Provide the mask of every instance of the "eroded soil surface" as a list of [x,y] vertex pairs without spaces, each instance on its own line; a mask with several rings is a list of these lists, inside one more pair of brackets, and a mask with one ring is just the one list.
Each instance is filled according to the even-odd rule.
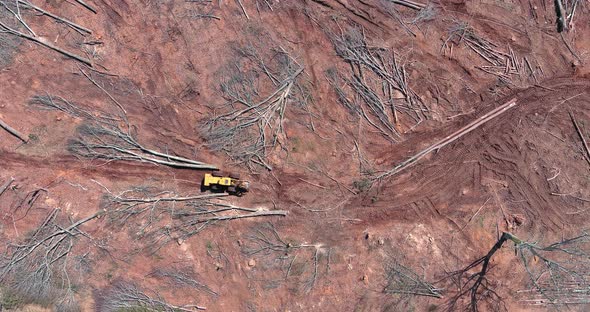
[[[425,3],[416,9],[384,0],[361,0],[91,1],[92,12],[77,1],[34,1],[30,2],[79,26],[66,25],[21,3],[19,14],[11,2],[0,8],[0,22],[14,31],[0,32],[0,119],[23,135],[26,143],[0,128],[0,186],[14,178],[0,194],[0,231],[3,259],[0,265],[0,309],[31,311],[193,311],[202,306],[211,311],[437,311],[470,309],[468,298],[451,308],[448,301],[462,291],[449,275],[487,253],[503,231],[543,245],[580,234],[588,225],[590,156],[582,140],[590,141],[590,4],[586,1],[565,1],[567,30],[558,33],[553,1],[446,1]],[[491,259],[486,285],[500,300],[482,290],[481,310],[586,310],[585,300],[554,305],[537,295],[515,249],[507,244]],[[138,153],[172,163],[177,156],[213,165],[251,182],[251,191],[243,197],[180,199],[201,196],[201,180],[210,170],[187,169],[134,158]],[[392,176],[374,178],[512,98],[518,105]],[[77,145],[84,138],[120,148],[130,143],[87,129],[120,129],[143,146],[125,154],[112,149],[98,156]],[[399,266],[412,272],[412,278],[440,287],[441,296],[416,296],[416,285],[390,293]],[[52,49],[47,44],[88,60],[87,65]],[[536,257],[530,261],[531,271],[544,262]],[[246,114],[245,124],[232,128],[241,117]],[[62,109],[49,109],[48,103],[60,104]],[[146,149],[169,155],[158,158]],[[30,38],[16,37],[14,30]]]

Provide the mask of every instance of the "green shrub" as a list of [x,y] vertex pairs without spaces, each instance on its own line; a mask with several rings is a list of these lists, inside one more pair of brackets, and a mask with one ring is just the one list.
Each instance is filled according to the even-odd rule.
[[353,183],[353,187],[360,192],[364,192],[368,191],[371,187],[372,185],[372,181],[368,178],[362,178],[358,180],[355,180]]

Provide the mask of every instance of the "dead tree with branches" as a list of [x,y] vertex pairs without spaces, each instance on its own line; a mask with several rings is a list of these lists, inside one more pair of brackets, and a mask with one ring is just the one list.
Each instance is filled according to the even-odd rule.
[[97,299],[100,303],[99,308],[99,312],[137,311],[141,311],[181,312],[193,312],[196,310],[206,310],[206,307],[194,304],[176,305],[169,303],[159,293],[152,291],[145,291],[133,283],[123,282],[119,282]]
[[247,241],[243,245],[243,253],[248,256],[257,256],[261,261],[261,266],[265,266],[269,268],[279,267],[282,272],[282,276],[278,279],[285,282],[295,279],[305,292],[309,292],[317,283],[317,281],[323,273],[320,267],[324,261],[326,267],[326,274],[329,270],[331,249],[318,243],[317,244],[299,243],[285,240],[277,231],[271,223],[265,223],[256,227],[253,232],[246,237]]
[[257,166],[261,166],[269,170],[273,169],[267,160],[268,155],[279,145],[285,145],[284,119],[288,111],[298,109],[302,111],[309,111],[307,106],[310,99],[309,92],[301,77],[305,68],[285,50],[278,46],[261,46],[253,44],[242,46],[233,47],[233,60],[224,66],[218,74],[220,78],[220,85],[219,90],[226,102],[220,107],[214,109],[214,113],[204,125],[202,132],[208,143],[209,147],[216,151],[221,151],[225,153],[236,162],[247,166],[252,170]]
[[217,170],[216,166],[168,153],[164,153],[147,147],[137,140],[136,135],[132,133],[132,127],[127,123],[126,118],[121,119],[99,111],[93,111],[59,97],[46,94],[35,96],[29,102],[31,106],[49,110],[59,110],[72,116],[85,119],[85,123],[78,127],[78,134],[77,138],[70,140],[68,147],[70,152],[75,155],[91,159],[103,160],[108,162],[115,161],[131,161],[146,162],[158,165],[163,165],[177,168],[198,169],[208,169]]
[[178,268],[172,267],[174,268],[157,269],[150,273],[149,276],[157,278],[166,280],[172,285],[176,287],[189,287],[198,290],[203,291],[213,296],[218,296],[219,294],[203,283],[199,281],[196,273],[192,267],[182,267]]
[[519,260],[527,275],[531,288],[524,292],[527,297],[522,301],[529,304],[544,305],[553,305],[590,303],[589,281],[590,261],[588,255],[590,244],[590,235],[584,233],[578,236],[566,239],[544,246],[537,243],[525,241],[505,231],[486,255],[477,259],[464,268],[452,273],[448,277],[457,287],[457,292],[447,302],[447,311],[468,310],[476,312],[481,309],[506,310],[505,306],[496,286],[489,278],[492,267],[490,261],[506,242],[512,242]]

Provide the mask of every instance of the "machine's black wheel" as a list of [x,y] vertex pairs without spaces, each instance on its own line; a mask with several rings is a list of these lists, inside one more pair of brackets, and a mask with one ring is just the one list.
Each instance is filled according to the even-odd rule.
[[223,177],[223,174],[222,173],[218,171],[215,171],[210,174],[214,177]]
[[235,186],[231,186],[227,188],[227,192],[231,194],[236,194],[237,191]]
[[240,174],[232,173],[230,173],[229,176],[230,178],[239,180],[240,178]]
[[248,192],[248,189],[246,189],[242,187],[240,187],[238,186],[236,191],[241,193],[245,193]]

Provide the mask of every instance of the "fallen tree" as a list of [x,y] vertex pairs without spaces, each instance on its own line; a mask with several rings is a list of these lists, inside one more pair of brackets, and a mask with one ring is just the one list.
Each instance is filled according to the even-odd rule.
[[226,102],[219,107],[214,108],[214,113],[205,123],[201,132],[207,141],[209,147],[216,151],[222,151],[235,161],[252,169],[259,166],[273,170],[266,157],[278,146],[286,144],[284,128],[285,116],[289,110],[298,109],[308,113],[309,92],[301,77],[305,67],[300,64],[285,50],[271,42],[268,47],[253,43],[233,48],[233,59],[219,70],[219,90]]
[[[78,136],[69,142],[68,148],[71,153],[85,158],[112,161],[133,161],[146,162],[178,168],[217,170],[216,166],[168,153],[163,153],[141,144],[132,132],[126,117],[121,118],[115,117],[103,112],[90,110],[78,104],[68,101],[61,97],[48,95],[35,95],[28,103],[35,107],[48,110],[59,110],[72,116],[85,119],[85,123],[78,127],[77,132]],[[119,124],[124,124],[124,129]]]
[[219,200],[229,194],[211,194],[188,196],[178,196],[174,193],[164,192],[159,193],[144,189],[137,188],[122,192],[116,195],[109,191],[103,198],[103,207],[107,208],[109,222],[117,226],[127,224],[134,218],[141,218],[143,221],[133,232],[137,241],[141,242],[142,248],[153,254],[170,242],[174,241],[181,243],[211,226],[224,222],[234,220],[279,216],[283,217],[288,215],[288,211],[282,210],[257,209],[241,207]]
[[68,147],[69,151],[76,155],[92,159],[101,159],[109,161],[121,160],[130,161],[148,162],[159,165],[164,165],[177,168],[218,170],[216,166],[182,157],[160,152],[146,147],[138,142],[130,132],[125,132],[115,125],[93,124],[84,124],[77,128],[78,137],[69,141]]
[[206,307],[200,306],[195,304],[177,305],[172,304],[163,299],[156,291],[151,294],[132,283],[119,282],[98,299],[103,302],[98,311],[105,312],[134,311],[148,311],[171,312],[193,312],[196,310],[206,310]]
[[263,263],[262,267],[268,267],[273,268],[278,267],[282,274],[275,279],[275,281],[286,282],[292,281],[305,292],[311,291],[317,284],[319,278],[324,275],[323,269],[320,268],[321,262],[325,263],[325,274],[329,273],[330,267],[330,255],[331,249],[319,243],[310,244],[308,243],[298,243],[286,240],[279,234],[272,223],[264,223],[256,226],[253,230],[252,233],[246,236],[246,241],[242,247],[242,252],[248,256],[255,257]]
[[6,245],[7,249],[4,256],[0,261],[0,282],[25,303],[30,302],[46,305],[52,305],[59,311],[77,311],[78,305],[75,296],[75,283],[81,278],[74,268],[77,256],[76,247],[81,239],[90,239],[90,237],[79,228],[84,224],[99,217],[102,213],[97,213],[76,221],[64,221],[59,209],[54,209],[46,217],[41,224],[34,229],[26,238],[19,242],[10,242]]
[[489,279],[491,267],[490,261],[507,242],[512,242],[521,264],[528,277],[531,289],[524,292],[524,303],[538,305],[586,304],[590,302],[590,293],[588,289],[590,282],[588,275],[590,267],[590,260],[587,255],[590,250],[590,236],[586,233],[543,246],[536,243],[523,240],[511,233],[504,232],[488,252],[465,267],[448,275],[445,279],[451,280],[457,287],[457,292],[447,300],[446,311],[469,310],[474,312],[480,310],[506,310],[496,283],[492,283]]
[[398,128],[400,124],[402,115],[409,116],[416,124],[430,117],[429,109],[411,87],[405,67],[393,49],[369,45],[366,35],[362,29],[352,28],[345,32],[338,34],[328,31],[328,35],[333,44],[338,56],[350,65],[350,78],[334,67],[326,72],[326,77],[337,94],[340,103],[347,108],[349,112],[365,120],[386,138],[394,143],[402,140],[401,134]]

